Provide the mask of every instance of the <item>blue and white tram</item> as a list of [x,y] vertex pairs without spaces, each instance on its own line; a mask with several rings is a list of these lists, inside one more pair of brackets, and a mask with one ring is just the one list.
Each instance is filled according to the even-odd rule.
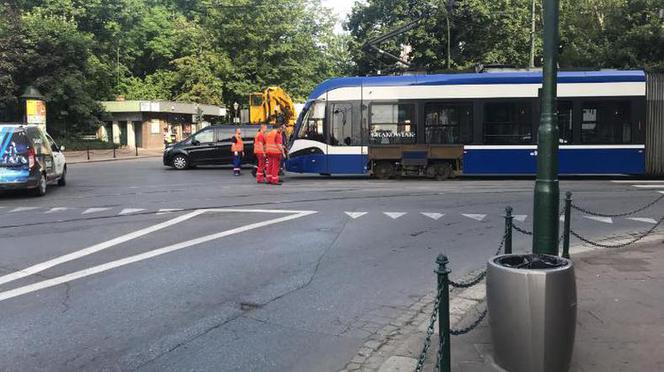
[[[463,174],[534,174],[536,170],[536,138],[540,115],[539,96],[542,80],[541,72],[494,72],[483,73],[337,78],[325,81],[314,89],[298,119],[289,147],[288,170],[293,172],[329,174],[361,174],[369,172],[368,147],[395,144],[464,144]],[[558,109],[560,140],[560,174],[640,174],[644,172],[645,156],[644,152],[646,97],[646,74],[642,71],[610,71],[560,72],[558,76]]]

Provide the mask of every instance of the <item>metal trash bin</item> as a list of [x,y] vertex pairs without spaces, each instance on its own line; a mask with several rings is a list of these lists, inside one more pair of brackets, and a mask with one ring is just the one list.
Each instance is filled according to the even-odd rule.
[[569,370],[573,348],[576,322],[576,290],[574,268],[572,261],[561,257],[535,254],[508,254],[494,257],[488,262],[487,275],[487,304],[489,312],[489,320],[494,348],[494,357],[496,364],[510,372],[559,372]]

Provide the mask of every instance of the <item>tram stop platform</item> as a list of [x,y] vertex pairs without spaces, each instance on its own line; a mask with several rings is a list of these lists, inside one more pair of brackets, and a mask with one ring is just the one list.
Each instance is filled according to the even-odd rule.
[[[646,243],[637,244],[621,249],[603,249],[572,255],[576,268],[578,306],[576,336],[570,371],[664,371],[664,354],[661,346],[664,341],[664,290],[664,235],[660,235]],[[461,336],[451,336],[452,371],[458,372],[503,371],[493,364],[491,334],[486,318],[474,331]],[[425,370],[432,370],[436,355],[430,352]]]

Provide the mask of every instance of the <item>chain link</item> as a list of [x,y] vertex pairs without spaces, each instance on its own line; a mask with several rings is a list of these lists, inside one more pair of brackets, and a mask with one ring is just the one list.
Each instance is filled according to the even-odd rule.
[[578,206],[573,203],[571,205],[572,208],[583,213],[594,216],[603,217],[623,217],[635,214],[647,209],[654,205],[660,201],[664,198],[664,193],[658,197],[658,198],[642,207],[628,212],[615,214],[607,214],[595,212],[589,210]]
[[456,336],[465,334],[473,330],[483,321],[487,314],[488,310],[489,309],[484,309],[480,314],[479,318],[477,319],[467,327],[456,330],[452,329],[450,329],[450,334]]
[[[481,272],[475,277],[471,279],[464,282],[456,282],[448,278],[448,282],[452,287],[459,288],[468,288],[473,286],[481,282],[486,276],[486,269]],[[503,248],[507,237],[507,232],[505,232],[497,250],[494,255],[494,256],[499,254]]]
[[621,248],[626,247],[639,241],[643,239],[649,235],[656,230],[659,225],[664,221],[664,216],[658,220],[659,221],[643,234],[630,241],[623,243],[613,245],[609,244],[605,244],[592,241],[580,235],[573,230],[570,230],[571,235],[584,242],[591,245],[596,247],[613,249],[614,248]]
[[440,300],[443,288],[442,287],[438,289],[436,298],[434,302],[434,307],[432,315],[431,314],[429,325],[427,329],[426,336],[423,348],[421,353],[416,367],[415,372],[421,372],[423,368],[424,363],[426,359],[428,351],[431,345],[431,339],[434,332],[434,329],[440,304]]
[[525,229],[521,228],[514,224],[512,224],[513,229],[525,235],[530,235],[534,234],[532,232]]

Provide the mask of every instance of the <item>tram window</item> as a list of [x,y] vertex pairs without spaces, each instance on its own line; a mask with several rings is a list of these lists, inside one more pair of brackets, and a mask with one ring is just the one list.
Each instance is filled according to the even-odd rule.
[[371,120],[370,131],[370,144],[411,144],[416,143],[417,139],[416,130],[416,116],[414,104],[379,104],[375,103],[370,105],[370,116]]
[[325,111],[325,102],[318,102],[313,104],[305,114],[300,130],[297,137],[301,139],[306,139],[323,142],[325,141],[324,131]]
[[559,139],[559,144],[572,144],[572,119],[573,107],[572,102],[567,101],[563,101],[557,103],[558,115]]
[[361,131],[359,125],[359,120],[356,124],[353,120],[352,104],[348,103],[336,103],[331,104],[332,126],[330,136],[330,144],[336,146],[342,146],[361,145]]
[[425,105],[425,131],[426,143],[431,144],[455,144],[472,143],[472,138],[473,114],[472,104],[432,104]]
[[631,137],[630,108],[629,102],[623,101],[596,101],[594,102],[583,102],[582,113],[582,121],[581,134],[582,142],[588,144],[616,144],[631,143]]
[[487,144],[530,144],[532,141],[532,130],[530,108],[530,104],[526,102],[502,102],[500,103],[486,103],[484,106],[484,142]]

